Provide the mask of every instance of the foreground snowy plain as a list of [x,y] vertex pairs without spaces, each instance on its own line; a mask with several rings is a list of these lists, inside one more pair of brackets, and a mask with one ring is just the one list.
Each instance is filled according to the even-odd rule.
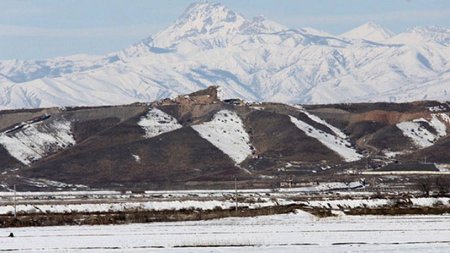
[[[449,252],[450,246],[450,215],[435,216],[431,215],[423,216],[345,216],[319,219],[309,214],[300,211],[294,214],[276,215],[251,218],[229,218],[206,221],[141,224],[96,226],[68,226],[46,227],[11,228],[0,229],[0,251],[25,252],[129,252],[409,252]],[[15,234],[15,238],[6,237],[11,231]]]

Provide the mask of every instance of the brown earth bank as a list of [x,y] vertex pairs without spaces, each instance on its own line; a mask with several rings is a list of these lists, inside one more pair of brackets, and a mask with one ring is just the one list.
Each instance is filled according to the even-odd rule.
[[[184,189],[215,189],[232,188],[235,176],[245,183],[245,188],[262,187],[276,187],[286,180],[304,182],[329,181],[337,177],[347,182],[352,177],[349,173],[378,170],[394,163],[403,170],[414,170],[427,167],[420,164],[430,164],[438,166],[444,171],[450,167],[450,122],[442,118],[450,113],[449,102],[427,101],[407,103],[373,103],[310,105],[289,105],[277,103],[249,103],[236,99],[219,99],[216,86],[204,90],[172,99],[119,106],[52,108],[0,111],[0,190],[10,189],[14,183],[21,190],[42,191],[77,189],[157,190]],[[233,112],[242,120],[242,127],[247,135],[251,151],[244,161],[236,161],[222,149],[210,142],[192,128],[196,125],[211,121],[216,113],[222,110]],[[140,123],[154,107],[160,110],[180,124],[179,128],[149,137]],[[58,143],[61,138],[55,125],[59,122],[69,122],[74,144]],[[399,128],[398,123],[421,124],[410,135],[423,135],[428,144],[423,147]],[[338,148],[348,148],[360,156],[356,159],[347,159]],[[431,122],[437,117],[446,128],[444,136]],[[35,139],[43,133],[58,137],[52,142]],[[292,123],[290,116],[308,126],[303,130]],[[222,142],[232,137],[224,135]]]

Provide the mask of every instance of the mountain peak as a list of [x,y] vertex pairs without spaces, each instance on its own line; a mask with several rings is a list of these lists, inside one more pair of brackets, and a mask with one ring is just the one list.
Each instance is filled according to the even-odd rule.
[[366,26],[364,27],[369,27],[377,29],[385,29],[382,26],[377,23],[376,23],[372,21],[369,21],[361,25],[362,27]]
[[240,18],[238,14],[219,3],[214,3],[207,1],[200,1],[190,5],[182,15],[178,19],[176,22],[177,25],[182,25],[188,23],[196,23],[200,22],[203,24],[209,24],[219,22],[224,22],[231,23],[235,22]]
[[382,42],[394,36],[394,33],[378,24],[377,24],[373,22],[368,22],[366,23],[361,25],[347,32],[340,35],[340,37],[342,37],[352,39],[361,39],[373,41],[378,42]]
[[218,3],[214,3],[207,1],[200,1],[190,5],[182,15],[177,19],[175,23],[159,33],[152,39],[156,46],[161,47],[170,47],[180,39],[199,36],[208,36],[213,35],[219,37],[234,33],[246,22],[245,18],[239,14]]

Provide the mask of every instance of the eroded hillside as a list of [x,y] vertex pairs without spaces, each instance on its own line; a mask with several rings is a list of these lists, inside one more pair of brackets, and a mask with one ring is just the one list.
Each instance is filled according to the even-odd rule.
[[382,103],[321,105],[302,106],[273,103],[250,103],[232,99],[222,100],[215,86],[192,94],[150,103],[139,103],[121,106],[58,108],[5,111],[0,112],[0,179],[4,188],[14,183],[23,188],[38,189],[77,187],[127,189],[176,189],[208,187],[213,188],[230,187],[235,177],[248,183],[248,187],[266,187],[283,178],[301,178],[308,181],[339,175],[348,170],[377,170],[391,164],[420,164],[425,163],[450,164],[450,138],[448,134],[450,126],[450,104],[431,101],[398,104]]

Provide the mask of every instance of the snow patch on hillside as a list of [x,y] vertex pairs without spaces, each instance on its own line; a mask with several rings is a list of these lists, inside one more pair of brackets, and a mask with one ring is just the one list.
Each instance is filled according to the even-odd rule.
[[315,115],[309,113],[305,110],[302,111],[302,112],[307,115],[310,119],[320,124],[324,125],[330,129],[331,130],[332,130],[335,135],[343,139],[347,139],[349,137],[345,134],[339,129],[328,123]]
[[[409,138],[417,145],[422,148],[428,147],[432,145],[440,138],[446,135],[447,129],[445,122],[450,123],[449,115],[442,113],[440,114],[433,114],[431,120],[428,120],[421,118],[410,121],[398,123],[396,126],[402,131],[403,135]],[[432,133],[421,124],[422,123],[427,124],[436,130],[436,134]]]
[[[345,134],[339,131],[342,134],[332,135],[327,133],[323,131],[319,130],[308,124],[292,116],[289,116],[292,123],[301,130],[307,135],[316,139],[330,149],[334,151],[340,155],[345,161],[349,162],[358,160],[362,158],[362,155],[358,154],[355,149],[353,149]],[[317,118],[315,121],[317,122]]]
[[336,127],[330,124],[324,120],[317,116],[310,113],[305,110],[305,108],[300,105],[292,104],[290,104],[290,106],[295,108],[305,114],[312,120],[320,124],[324,125],[328,128],[337,136],[341,138],[346,139],[349,137],[339,129]]
[[138,125],[142,127],[145,131],[145,138],[151,138],[167,132],[173,131],[182,127],[182,125],[178,123],[178,121],[174,118],[168,114],[156,108],[152,108],[147,114],[146,116],[142,117],[138,123]]
[[[440,119],[438,118],[443,116],[440,115],[444,115],[448,117],[446,114],[434,114],[433,113],[432,118],[430,121],[430,125],[434,128],[436,129],[437,135],[439,137],[445,136],[446,134],[447,128],[444,122],[440,121],[442,120]],[[444,118],[441,119],[443,120],[445,120],[445,118]]]
[[70,184],[58,181],[40,178],[30,178],[20,177],[24,182],[35,187],[42,188],[50,187],[67,188],[89,188],[88,186],[80,184]]
[[138,163],[142,162],[141,161],[141,159],[139,155],[132,154],[133,159]]
[[46,155],[71,146],[75,144],[75,140],[73,137],[71,130],[71,122],[64,120],[59,121],[55,121],[48,125],[41,124],[43,122],[22,125],[21,129],[13,132],[9,131],[0,134],[0,144],[3,145],[9,154],[25,165],[29,165],[34,161],[41,159]]
[[252,154],[252,147],[249,136],[245,130],[242,121],[236,113],[228,110],[221,110],[215,114],[212,120],[201,124],[192,126],[193,129],[199,133],[201,137],[207,140],[226,154],[238,164],[245,160],[248,156]]
[[440,106],[434,106],[426,108],[431,112],[437,112],[446,111],[447,108],[443,105],[438,105]]
[[445,123],[450,124],[450,118],[447,114],[443,113],[441,113],[437,115],[445,122]]

